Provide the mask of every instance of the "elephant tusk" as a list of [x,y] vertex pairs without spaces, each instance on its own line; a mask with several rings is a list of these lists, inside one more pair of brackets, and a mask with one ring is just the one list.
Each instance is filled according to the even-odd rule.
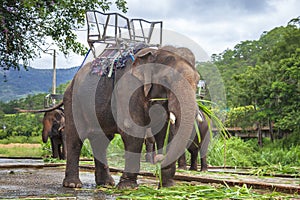
[[202,116],[198,113],[196,118],[198,122],[203,122],[203,120]]
[[170,112],[170,116],[169,116],[171,124],[175,124],[176,119],[176,115],[175,117],[174,113]]

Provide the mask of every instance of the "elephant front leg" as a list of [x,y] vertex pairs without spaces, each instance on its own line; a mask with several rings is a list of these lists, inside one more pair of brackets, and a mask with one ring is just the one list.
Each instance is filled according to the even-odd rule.
[[52,157],[55,158],[59,158],[59,147],[55,138],[51,138],[51,143],[52,153]]
[[77,188],[81,188],[82,186],[82,184],[79,178],[79,162],[80,152],[83,144],[77,134],[73,136],[73,138],[69,138],[73,141],[68,141],[67,148],[68,155],[67,156],[66,168],[65,173],[65,177],[63,181],[63,186],[66,187]]
[[173,162],[173,163],[166,167],[161,169],[162,179],[162,183],[159,184],[159,189],[162,185],[162,187],[170,187],[175,185],[175,183],[173,179],[174,179],[174,177],[176,170],[176,162]]
[[[174,185],[175,185],[175,183],[173,179],[176,171],[176,161],[174,161],[174,162],[167,166],[161,169],[162,181],[163,182],[159,183],[159,189],[162,185],[162,187],[170,187]],[[163,149],[164,143],[165,135],[167,128],[167,123],[164,128],[157,134],[156,133],[155,138],[157,145],[158,153],[161,154],[163,153]],[[170,128],[170,133],[173,131],[174,133],[174,129],[175,127],[171,125]],[[171,134],[169,135],[169,139],[168,142],[170,142],[172,138],[172,134]]]
[[144,140],[144,138],[138,138],[130,136],[122,136],[123,142],[124,140],[125,152],[125,168],[123,173],[121,177],[120,176],[120,181],[117,186],[119,189],[134,188],[138,187],[137,180],[137,174],[139,173],[140,167],[140,160],[142,147]]

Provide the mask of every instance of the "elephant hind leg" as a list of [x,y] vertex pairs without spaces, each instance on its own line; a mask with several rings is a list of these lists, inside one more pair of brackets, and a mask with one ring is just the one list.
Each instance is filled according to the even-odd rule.
[[137,174],[139,173],[140,167],[140,162],[142,147],[144,142],[144,138],[139,138],[126,134],[122,134],[122,138],[124,143],[125,151],[125,168],[123,173],[117,186],[120,189],[132,188],[136,188],[138,187],[137,180]]
[[115,181],[114,180],[110,174],[109,167],[95,158],[94,157],[95,167],[96,168],[95,175],[95,180],[97,185],[108,185],[113,186],[115,185]]
[[197,171],[197,164],[198,150],[196,149],[197,150],[190,151],[191,155],[191,165],[189,169],[189,170],[193,171]]
[[186,159],[185,152],[183,155],[179,157],[178,162],[178,168],[181,169],[186,170],[187,168]]
[[154,164],[154,158],[156,154],[155,149],[155,142],[153,142],[147,141],[147,138],[145,142],[146,150],[146,154],[145,156],[146,162],[150,162],[150,163]]
[[115,185],[115,181],[114,180],[110,174],[109,168],[106,155],[107,153],[107,148],[110,142],[113,138],[113,134],[112,137],[108,137],[104,135],[98,134],[92,134],[92,135],[89,139],[93,152],[94,156],[95,168],[95,180],[97,185],[109,185],[113,186]]
[[201,158],[201,171],[203,172],[208,171],[208,166],[206,160],[206,156],[205,156]]

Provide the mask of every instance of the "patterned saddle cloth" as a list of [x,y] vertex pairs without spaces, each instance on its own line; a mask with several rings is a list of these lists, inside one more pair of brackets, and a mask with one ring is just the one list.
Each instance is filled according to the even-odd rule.
[[140,50],[149,46],[143,43],[134,43],[129,45],[129,47],[122,51],[121,55],[120,52],[114,45],[110,45],[96,58],[92,61],[91,72],[91,74],[94,74],[100,76],[104,76],[111,77],[116,70],[125,67],[127,62],[129,59],[133,61],[134,61],[134,55]]

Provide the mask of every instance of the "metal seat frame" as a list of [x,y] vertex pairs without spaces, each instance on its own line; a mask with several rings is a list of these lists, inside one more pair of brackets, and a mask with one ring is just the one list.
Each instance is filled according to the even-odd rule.
[[[95,57],[97,57],[95,51],[94,43],[101,43],[106,44],[104,51],[107,49],[111,49],[120,51],[120,54],[130,44],[137,42],[141,42],[153,46],[162,46],[162,28],[163,24],[162,21],[153,21],[153,22],[138,18],[130,19],[118,13],[103,13],[99,11],[86,11],[87,27],[87,42]],[[153,32],[156,27],[159,29],[159,44],[151,44],[151,40]],[[109,35],[108,30],[110,28],[112,28],[114,32],[112,35]],[[141,35],[136,31],[139,29],[141,30]],[[148,31],[145,25],[150,27]],[[119,23],[121,20],[123,24]]]

